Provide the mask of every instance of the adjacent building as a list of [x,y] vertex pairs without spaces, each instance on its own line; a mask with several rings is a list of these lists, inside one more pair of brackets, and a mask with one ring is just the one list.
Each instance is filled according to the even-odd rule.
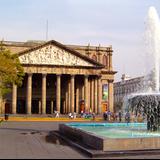
[[65,45],[53,40],[48,42],[35,41],[21,42],[4,42],[4,46],[11,50],[11,52],[18,55],[20,61],[24,68],[25,76],[23,81],[23,85],[19,88],[13,83],[12,93],[7,96],[4,103],[0,109],[1,114],[3,113],[22,114],[52,114],[56,110],[62,114],[66,114],[70,112],[74,112],[78,113],[82,110],[89,112],[91,110],[97,114],[103,113],[103,110],[109,109],[112,111],[114,110],[113,99],[114,90],[113,88],[114,76],[116,73],[113,68],[112,59],[113,50],[111,46],[104,47],[100,46],[93,46]]
[[129,95],[133,93],[137,93],[137,92],[141,91],[141,90],[143,86],[144,81],[144,77],[140,77],[132,78],[124,74],[124,76],[123,74],[120,82],[118,82],[114,83],[114,105],[116,110],[121,109],[122,105],[123,105],[124,97]]

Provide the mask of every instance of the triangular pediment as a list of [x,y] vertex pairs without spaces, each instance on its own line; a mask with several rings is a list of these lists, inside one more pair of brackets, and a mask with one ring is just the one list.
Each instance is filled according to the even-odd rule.
[[30,49],[19,54],[19,59],[22,64],[41,65],[47,65],[66,66],[79,66],[92,67],[99,66],[99,64],[93,61],[89,58],[85,56],[84,56],[77,52],[68,48],[65,46],[55,41],[50,41],[40,46]]

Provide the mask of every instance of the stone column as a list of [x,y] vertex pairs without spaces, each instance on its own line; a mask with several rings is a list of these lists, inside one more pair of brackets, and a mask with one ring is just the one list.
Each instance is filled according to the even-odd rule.
[[63,114],[67,113],[66,112],[66,103],[64,99],[63,104]]
[[94,92],[95,94],[94,89],[94,80],[92,78],[91,83],[91,106],[92,112],[96,112],[94,110]]
[[68,111],[70,114],[71,110],[71,81],[69,79],[68,84]]
[[76,93],[76,112],[78,115],[79,111],[79,86],[77,84]]
[[61,75],[57,75],[57,79],[56,92],[56,104],[57,110],[60,114],[61,102]]
[[55,113],[54,112],[54,103],[55,102],[51,101],[51,114]]
[[108,90],[109,94],[108,100],[109,102],[109,110],[112,112],[114,112],[114,105],[113,104],[114,98],[113,94],[114,95],[113,83],[114,81],[113,80],[109,80],[108,82],[109,88],[108,86],[109,92]]
[[84,81],[84,91],[85,105],[85,111],[89,112],[87,111],[89,111],[88,100],[88,77],[90,76],[85,76]]
[[27,114],[31,114],[32,112],[31,113],[32,105],[32,75],[30,72],[28,75],[27,88],[27,98],[26,102],[27,110]]
[[47,74],[42,74],[42,114],[46,114],[46,80]]
[[39,100],[39,114],[42,114],[42,109],[41,104],[41,100]]
[[17,85],[13,84],[12,93],[12,114],[16,114],[17,112]]
[[75,100],[75,75],[71,75],[71,112],[73,113],[74,112]]
[[102,83],[101,76],[99,76],[98,79],[98,114],[101,114],[102,112]]
[[82,84],[82,100],[86,99],[83,97],[85,97],[84,94],[84,84]]
[[97,103],[98,105],[97,100],[98,96],[97,91],[98,87],[97,82],[97,76],[94,81],[94,103],[95,113],[98,114],[98,108]]
[[112,61],[112,54],[113,56],[112,51],[113,53],[112,49],[109,53],[109,70],[112,71],[113,69],[113,67],[112,64],[113,66]]
[[91,94],[90,96],[91,92],[91,82],[89,78],[88,81],[88,108],[90,112],[91,104],[90,106],[91,102]]
[[69,113],[68,100],[68,88],[65,94],[65,104],[66,102],[65,107],[66,105],[65,113]]

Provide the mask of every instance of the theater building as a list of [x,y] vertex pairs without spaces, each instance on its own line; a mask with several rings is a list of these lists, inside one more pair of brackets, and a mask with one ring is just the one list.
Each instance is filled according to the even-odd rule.
[[13,84],[12,93],[7,96],[0,110],[3,115],[3,113],[22,114],[52,114],[55,110],[60,112],[61,114],[65,114],[72,112],[80,113],[81,109],[87,112],[91,111],[100,114],[106,109],[114,110],[113,101],[113,89],[114,75],[117,73],[113,70],[112,61],[112,52],[113,54],[112,46],[105,47],[97,46],[99,47],[91,46],[65,45],[53,40],[52,41],[46,42],[31,41],[25,42],[4,42],[4,45],[13,53],[18,55],[20,61],[24,68],[25,75],[22,86],[18,88],[15,84]]

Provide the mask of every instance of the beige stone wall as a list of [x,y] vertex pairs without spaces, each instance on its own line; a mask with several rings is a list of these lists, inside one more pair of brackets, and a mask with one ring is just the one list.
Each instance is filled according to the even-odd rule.
[[[112,48],[111,46],[105,47],[97,46],[82,46],[72,45],[68,45],[66,46],[78,52],[91,58],[93,58],[94,55],[97,56],[97,61],[102,64],[103,64],[103,56],[105,55],[107,58],[107,67],[106,65],[103,69],[83,68],[84,67],[78,68],[70,68],[62,67],[52,68],[48,66],[24,66],[24,69],[25,73],[42,74],[58,74],[62,75],[66,74],[70,75],[74,74],[75,75],[81,75],[96,76],[100,76],[101,78],[99,85],[97,80],[97,85],[101,86],[99,87],[101,88],[103,84],[108,84],[109,86],[109,103],[111,111],[115,110],[114,109],[113,102],[113,88],[114,76],[116,72],[113,71],[112,56]],[[7,48],[11,50],[11,52],[16,53],[29,49],[33,47],[35,47],[39,44],[16,43],[6,43]],[[84,98],[84,96],[82,92],[82,88],[78,89],[80,90],[79,96]],[[95,79],[93,84],[96,85]],[[94,97],[94,95],[91,96],[91,93],[89,97]],[[97,89],[97,93],[102,91],[99,90],[99,92]],[[99,107],[103,104],[98,104],[99,106]],[[94,100],[90,100],[89,102],[90,102]]]

